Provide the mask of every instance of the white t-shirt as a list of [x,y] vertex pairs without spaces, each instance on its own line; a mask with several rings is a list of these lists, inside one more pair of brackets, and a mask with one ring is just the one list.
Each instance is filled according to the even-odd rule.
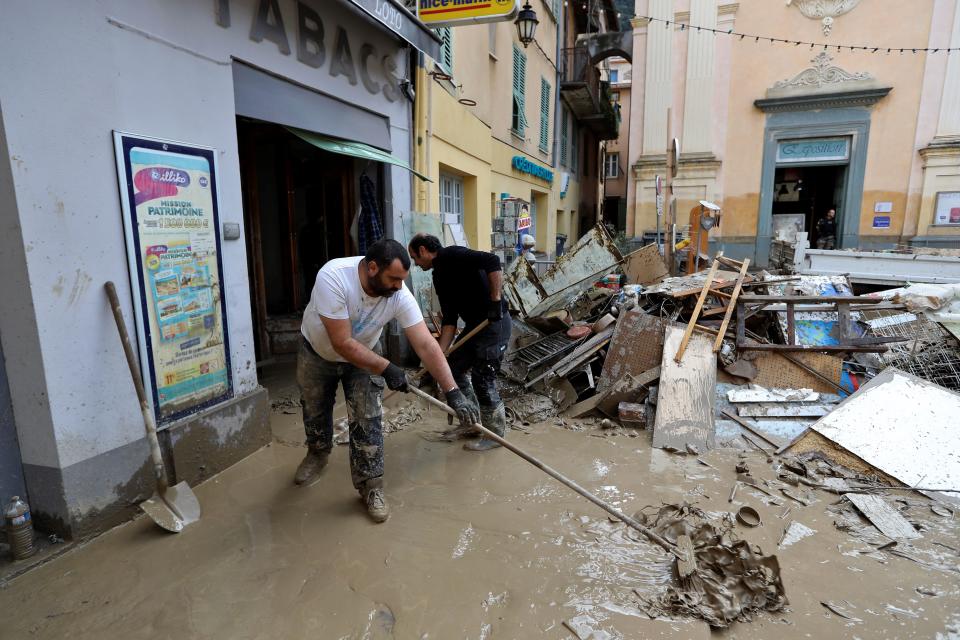
[[320,269],[302,320],[301,331],[316,353],[326,360],[342,362],[347,361],[334,350],[320,316],[332,319],[350,319],[352,337],[371,350],[379,340],[383,328],[389,320],[397,319],[403,329],[422,322],[423,318],[417,302],[405,285],[390,297],[369,297],[363,290],[359,279],[358,266],[363,258],[357,256],[330,260]]

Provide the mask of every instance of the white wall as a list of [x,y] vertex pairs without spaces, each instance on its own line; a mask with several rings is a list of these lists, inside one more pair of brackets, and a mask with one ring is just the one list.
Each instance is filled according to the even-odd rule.
[[[231,65],[231,56],[389,116],[395,156],[409,156],[408,101],[391,103],[328,73],[328,65],[316,70],[296,60],[296,2],[280,2],[292,53],[286,57],[268,39],[256,44],[248,38],[255,0],[231,1],[232,25],[228,30],[215,24],[214,1],[114,0],[46,0],[6,7],[0,25],[0,101],[19,216],[19,228],[9,209],[4,212],[0,249],[9,257],[20,242],[30,280],[30,291],[14,278],[0,278],[0,298],[6,308],[0,319],[23,460],[27,464],[65,467],[143,437],[142,419],[102,286],[107,279],[117,283],[129,328],[134,327],[111,133],[113,129],[216,148],[219,152],[220,222],[243,222]],[[235,391],[240,395],[257,387],[244,239],[222,243],[225,291]],[[335,1],[313,3],[325,21],[328,62],[337,23],[348,29],[355,57],[362,41],[395,55],[402,76],[407,65],[399,44]],[[397,209],[409,209],[409,181],[404,171],[394,173],[394,201]]]

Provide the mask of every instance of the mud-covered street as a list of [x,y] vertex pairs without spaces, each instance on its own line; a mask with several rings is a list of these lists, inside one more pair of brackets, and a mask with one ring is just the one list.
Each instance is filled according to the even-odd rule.
[[[640,597],[654,597],[672,581],[668,555],[505,449],[481,455],[463,451],[459,444],[430,442],[421,436],[447,426],[437,410],[387,437],[386,488],[394,513],[385,525],[372,525],[350,483],[345,447],[338,447],[321,481],[308,488],[294,487],[290,477],[303,452],[301,418],[281,401],[273,411],[274,443],[195,489],[203,508],[203,519],[177,535],[166,534],[144,517],[117,528],[4,585],[0,592],[5,637],[69,638],[575,638],[572,627],[585,638],[704,638],[712,635],[706,622],[687,618],[649,618]],[[836,508],[837,496],[818,491],[809,507],[779,499],[742,485],[732,503],[728,502],[737,462],[748,464],[756,477],[773,477],[764,455],[725,448],[699,458],[651,449],[649,431],[599,429],[586,420],[583,432],[556,426],[552,420],[510,432],[508,437],[630,514],[644,507],[687,501],[720,518],[744,504],[757,508],[764,522],[754,530],[736,524],[733,532],[778,558],[789,603],[781,613],[763,614],[714,635],[757,638],[949,638],[960,633],[960,580],[956,521],[931,513],[928,502],[914,493],[901,496],[911,504],[906,515],[924,527],[924,538],[912,542],[914,560],[875,550],[885,539],[869,537],[869,524]],[[784,527],[791,521],[808,526],[784,537]],[[854,531],[840,531],[835,523],[854,522]]]

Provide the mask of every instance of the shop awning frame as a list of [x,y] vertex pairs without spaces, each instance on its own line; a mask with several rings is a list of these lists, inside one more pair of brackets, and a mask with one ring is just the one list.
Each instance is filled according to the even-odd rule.
[[310,144],[329,152],[379,162],[387,163],[398,166],[407,170],[426,182],[433,182],[430,178],[416,171],[402,160],[384,151],[363,143],[338,139],[294,127],[286,126],[289,131]]
[[381,27],[391,32],[397,37],[433,59],[439,59],[441,43],[439,36],[430,28],[420,21],[416,14],[410,11],[396,0],[341,0],[346,4],[350,6]]

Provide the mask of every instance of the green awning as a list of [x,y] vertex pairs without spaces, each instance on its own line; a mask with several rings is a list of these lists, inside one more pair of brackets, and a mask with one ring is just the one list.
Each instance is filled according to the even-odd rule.
[[307,142],[317,147],[330,152],[380,162],[389,163],[403,168],[411,172],[422,180],[432,182],[430,178],[416,171],[403,161],[386,152],[366,144],[337,139],[294,127],[285,127],[291,132]]

